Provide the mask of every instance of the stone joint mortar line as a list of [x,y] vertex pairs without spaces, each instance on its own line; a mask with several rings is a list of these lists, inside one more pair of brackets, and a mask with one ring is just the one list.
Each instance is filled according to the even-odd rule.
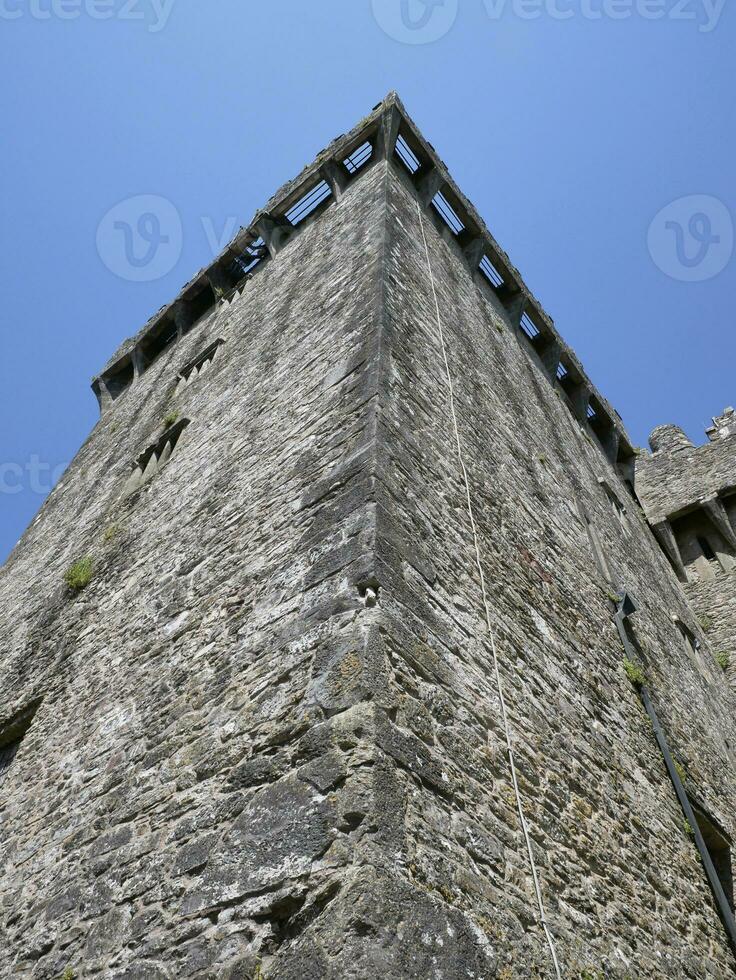
[[490,611],[482,564],[479,540],[472,502],[469,477],[464,459],[455,403],[454,388],[446,347],[437,293],[421,207],[417,200],[417,208],[436,314],[438,332],[445,369],[448,388],[448,400],[459,462],[464,484],[470,523],[474,542],[475,557],[479,576],[487,628],[491,646],[496,680],[507,747],[510,773],[515,794],[520,823],[525,841],[537,902],[540,922],[544,930],[549,947],[556,977],[562,980],[554,939],[546,918],[545,908],[528,828],[523,811],[522,800],[518,783],[510,727],[503,690],[494,631],[491,622]]

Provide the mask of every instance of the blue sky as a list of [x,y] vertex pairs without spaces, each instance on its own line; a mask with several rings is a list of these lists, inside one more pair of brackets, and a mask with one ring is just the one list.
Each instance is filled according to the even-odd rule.
[[[3,280],[3,356],[0,360],[0,562],[41,505],[53,474],[72,458],[99,415],[88,383],[123,338],[133,333],[220,249],[218,245],[335,136],[347,130],[394,88],[605,394],[620,412],[635,443],[643,444],[656,424],[677,421],[698,442],[710,417],[735,401],[733,304],[736,257],[731,251],[736,212],[733,71],[736,13],[720,0],[443,0],[273,0],[261,5],[235,0],[0,0],[3,143],[0,215]],[[170,261],[142,268],[151,281],[135,281],[109,257],[117,205],[142,195],[166,198],[182,236],[170,238]],[[144,226],[151,241],[166,229]]]

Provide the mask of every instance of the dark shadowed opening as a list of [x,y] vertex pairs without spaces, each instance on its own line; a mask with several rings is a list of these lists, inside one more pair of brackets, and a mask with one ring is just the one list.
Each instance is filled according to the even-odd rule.
[[104,380],[111,398],[115,400],[127,389],[134,379],[134,367],[131,359],[125,365],[113,373],[106,376]]
[[711,818],[691,801],[699,829],[702,835],[708,852],[731,909],[734,910],[734,893],[730,842],[725,834]]
[[705,558],[711,561],[717,560],[716,555],[707,538],[698,535],[697,540],[698,544]]
[[208,284],[189,301],[191,314],[191,326],[195,324],[205,315],[213,309],[216,303],[216,297],[211,285]]
[[40,702],[36,702],[28,707],[0,729],[0,786],[21,748],[21,744],[32,722]]
[[178,333],[176,324],[173,319],[164,319],[157,329],[143,339],[140,346],[143,355],[147,364],[151,364],[155,360],[170,346],[176,341]]

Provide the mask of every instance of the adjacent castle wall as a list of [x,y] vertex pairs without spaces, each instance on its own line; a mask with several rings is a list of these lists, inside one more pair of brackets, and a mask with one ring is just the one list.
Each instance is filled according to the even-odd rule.
[[732,683],[736,683],[736,591],[733,586],[736,567],[736,440],[731,430],[733,413],[724,416],[724,423],[710,430],[712,441],[696,448],[676,426],[661,426],[652,434],[653,455],[643,454],[637,458],[636,475],[637,493],[650,523],[654,527],[691,603],[707,633],[712,649],[730,659],[728,673]]

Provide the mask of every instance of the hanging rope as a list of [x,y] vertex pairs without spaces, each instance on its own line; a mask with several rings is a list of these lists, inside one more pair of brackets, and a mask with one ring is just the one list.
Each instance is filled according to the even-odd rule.
[[446,348],[439,305],[421,207],[417,201],[417,207],[436,313],[439,339],[446,372],[449,405],[459,464],[461,469],[467,501],[467,507],[474,543],[475,556],[479,577],[487,627],[493,658],[494,668],[508,755],[510,773],[520,822],[527,850],[539,914],[539,920],[544,930],[549,947],[556,977],[563,980],[557,957],[554,939],[546,919],[545,908],[528,828],[524,814],[517,776],[511,733],[503,690],[494,631],[491,622],[490,611],[482,565],[479,541],[473,508],[468,474],[464,459],[456,411],[454,389]]

